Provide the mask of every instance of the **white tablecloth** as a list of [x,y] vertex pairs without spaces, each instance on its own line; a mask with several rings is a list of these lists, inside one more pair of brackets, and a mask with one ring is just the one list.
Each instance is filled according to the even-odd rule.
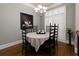
[[39,48],[45,41],[49,39],[49,33],[48,32],[45,34],[36,34],[36,32],[30,32],[32,33],[27,33],[27,35],[26,35],[28,39],[26,40],[35,48],[36,52],[37,52]]

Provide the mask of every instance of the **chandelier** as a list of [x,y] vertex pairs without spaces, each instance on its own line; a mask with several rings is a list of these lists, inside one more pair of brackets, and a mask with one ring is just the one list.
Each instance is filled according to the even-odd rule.
[[41,14],[46,12],[47,8],[47,7],[40,5],[38,5],[38,6],[34,8],[35,12],[41,13]]

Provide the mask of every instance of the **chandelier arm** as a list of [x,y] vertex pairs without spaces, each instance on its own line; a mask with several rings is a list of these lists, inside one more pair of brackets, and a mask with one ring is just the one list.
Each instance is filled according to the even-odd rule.
[[35,8],[34,7],[35,12],[44,13],[45,13],[47,9],[48,8],[41,5],[43,4],[39,5]]

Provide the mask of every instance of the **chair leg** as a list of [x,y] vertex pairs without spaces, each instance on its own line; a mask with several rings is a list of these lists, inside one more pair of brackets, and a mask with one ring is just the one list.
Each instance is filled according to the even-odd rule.
[[22,55],[24,55],[24,45],[22,45]]
[[47,56],[51,56],[51,52],[49,50],[49,55]]
[[27,55],[27,47],[25,45],[25,55]]
[[26,47],[23,43],[22,46],[22,55],[26,55]]

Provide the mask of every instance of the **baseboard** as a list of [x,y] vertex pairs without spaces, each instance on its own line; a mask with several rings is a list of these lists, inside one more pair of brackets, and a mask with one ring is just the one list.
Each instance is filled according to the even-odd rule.
[[17,40],[19,41],[11,42],[6,44],[0,45],[0,50],[3,49],[10,47],[17,44],[22,43],[22,40]]
[[[68,40],[63,41],[57,40],[60,42],[64,43],[69,44]],[[73,46],[74,44],[74,42],[70,42],[72,43]]]

